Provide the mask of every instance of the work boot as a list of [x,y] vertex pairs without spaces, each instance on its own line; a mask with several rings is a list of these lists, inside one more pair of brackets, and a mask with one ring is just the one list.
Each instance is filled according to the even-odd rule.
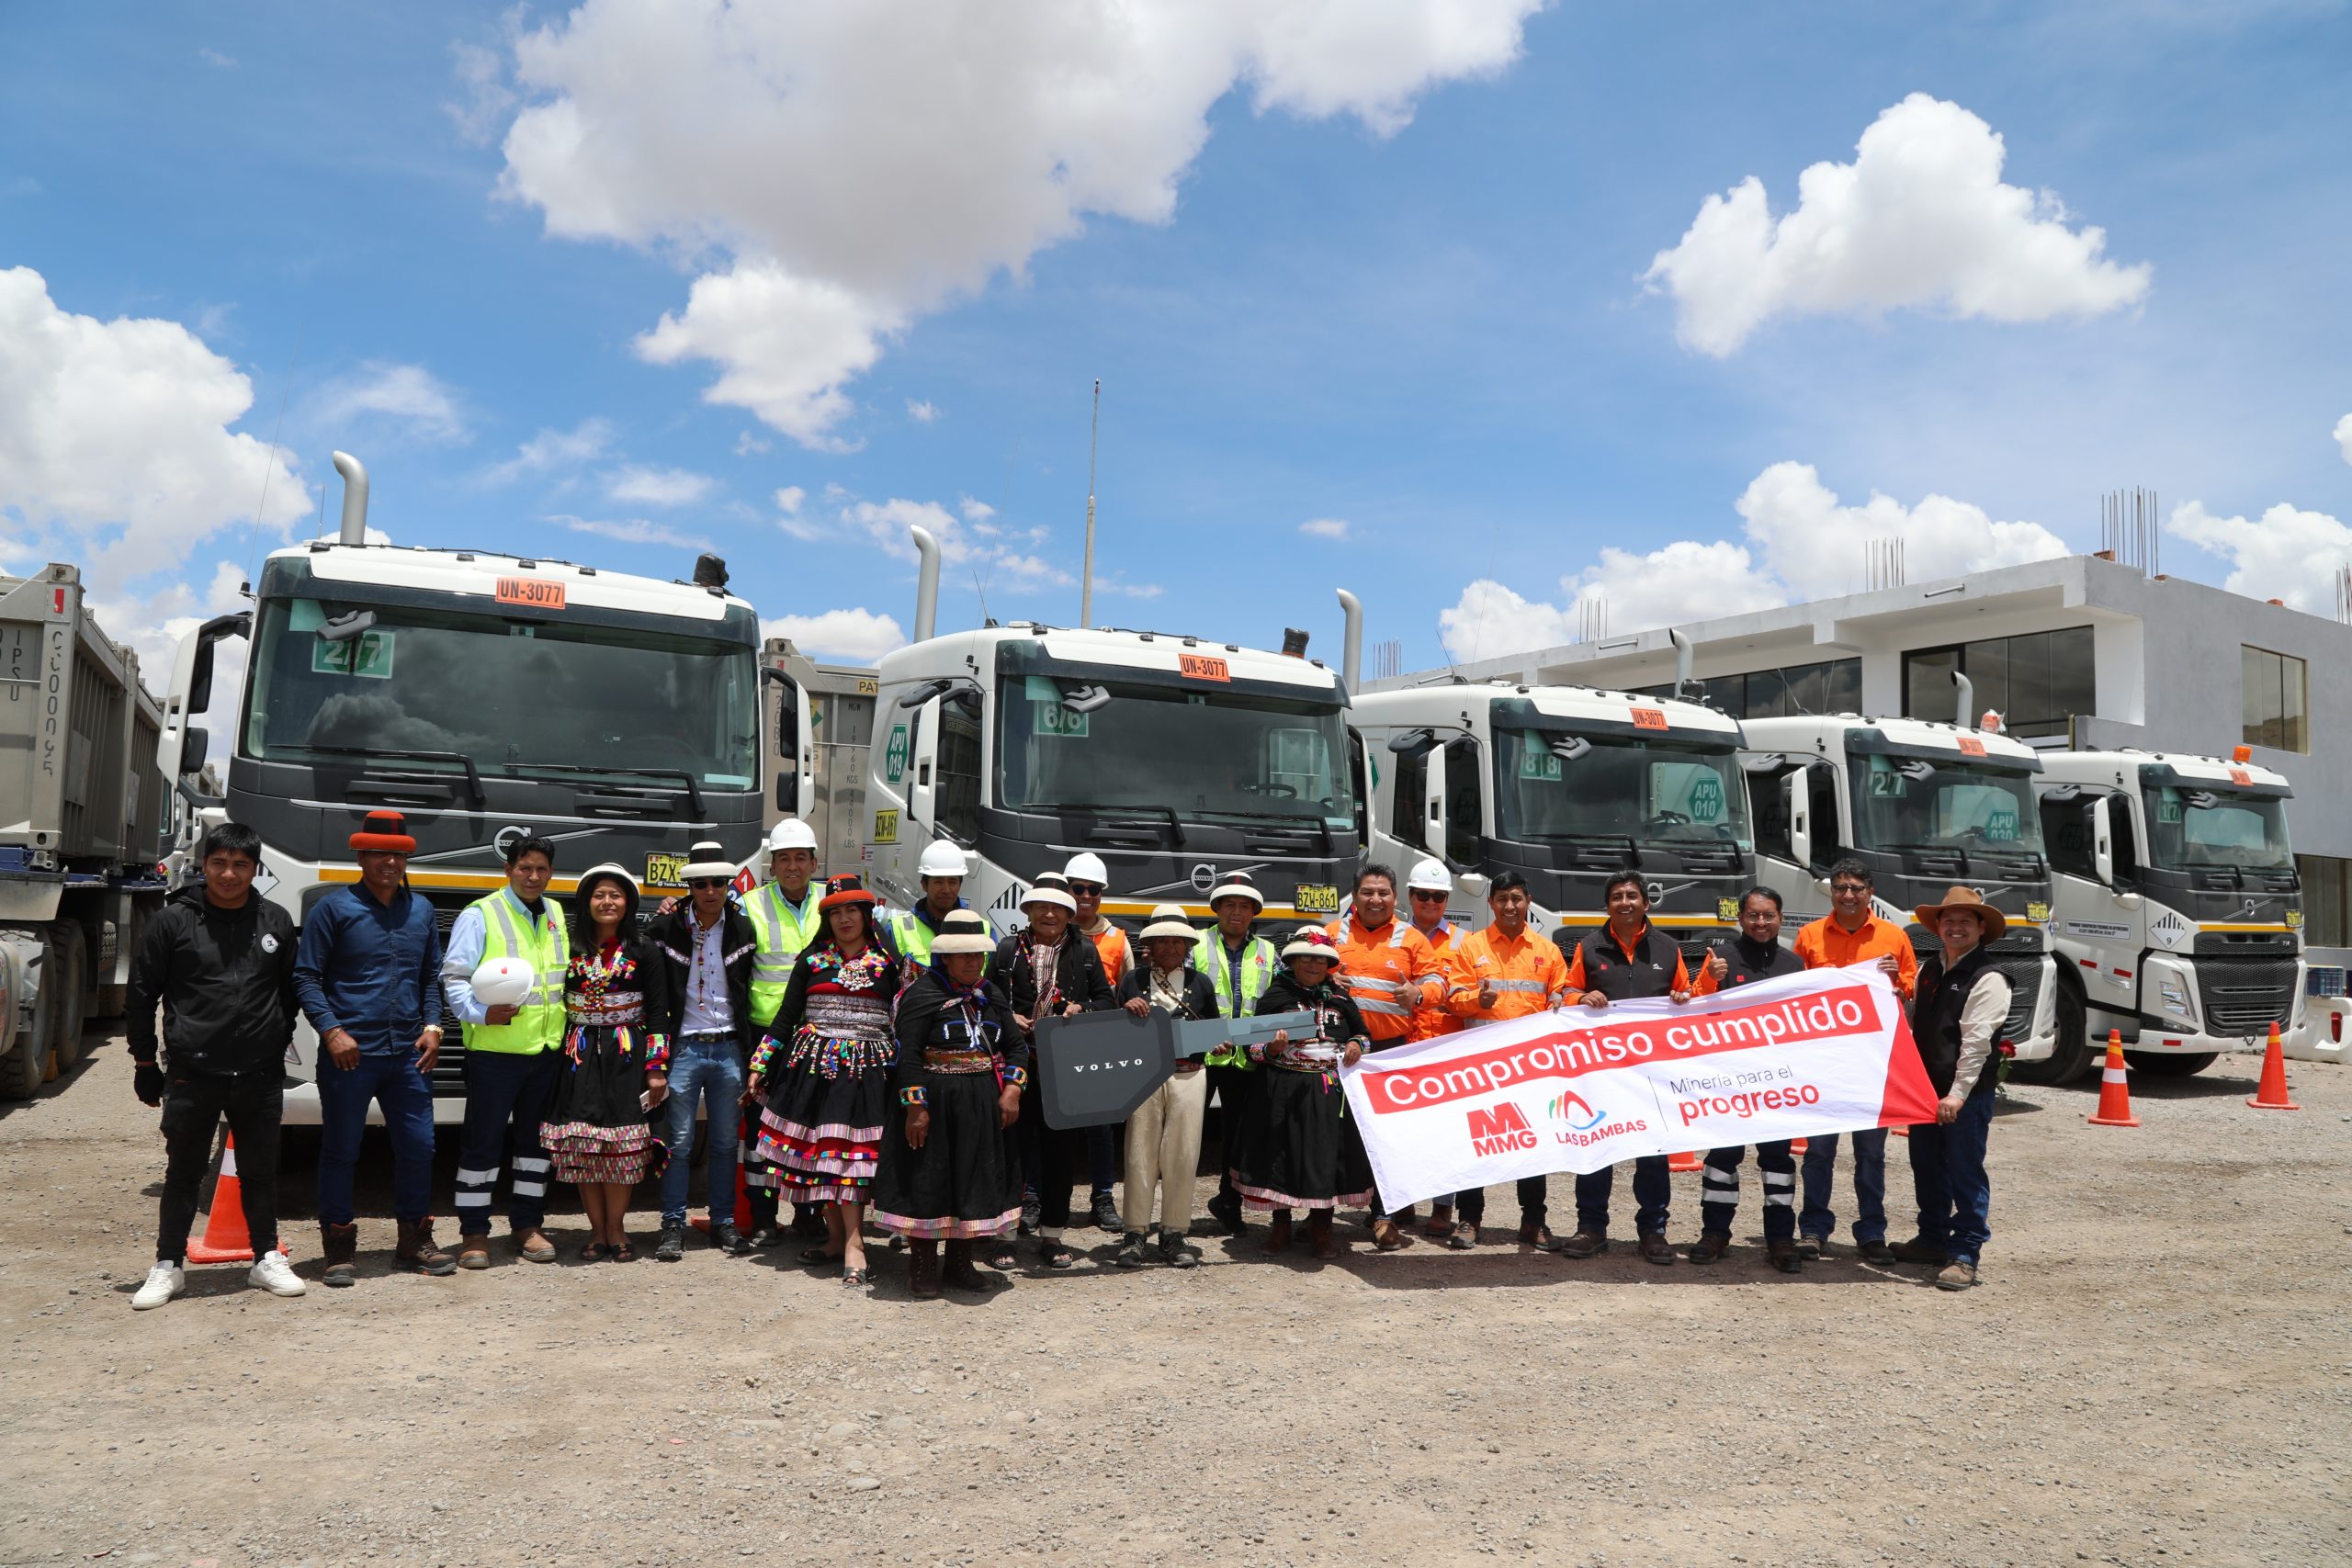
[[673,1224],[664,1223],[659,1233],[654,1256],[657,1261],[674,1262],[682,1259],[684,1247],[685,1228],[684,1224]]
[[433,1219],[429,1216],[421,1221],[398,1221],[398,1235],[394,1262],[398,1268],[435,1277],[447,1276],[457,1271],[458,1258],[436,1247],[432,1235]]
[[1861,1242],[1857,1247],[1857,1256],[1861,1261],[1881,1266],[1891,1264],[1900,1260],[1894,1249],[1882,1239]]
[[1793,1274],[1801,1272],[1803,1265],[1802,1256],[1796,1244],[1792,1239],[1783,1238],[1768,1242],[1768,1258],[1772,1266],[1781,1272]]
[[1112,1192],[1108,1190],[1093,1192],[1091,1200],[1092,1220],[1096,1228],[1111,1234],[1121,1234],[1123,1230],[1123,1220]]
[[1376,1249],[1382,1252],[1395,1252],[1408,1246],[1408,1239],[1394,1218],[1383,1216],[1375,1219],[1371,1227]]
[[1239,1235],[1245,1228],[1242,1201],[1237,1192],[1220,1192],[1205,1203],[1206,1210],[1228,1235]]
[[1159,1237],[1159,1256],[1161,1263],[1182,1269],[1196,1268],[1200,1259],[1185,1244],[1182,1235],[1174,1230],[1163,1229]]
[[1565,1250],[1565,1244],[1557,1240],[1542,1223],[1528,1224],[1523,1223],[1518,1230],[1518,1239],[1521,1246],[1541,1252],[1559,1252]]
[[1449,1203],[1432,1203],[1430,1216],[1422,1228],[1422,1235],[1435,1240],[1448,1240],[1453,1224],[1453,1207]]
[[1721,1259],[1726,1254],[1732,1238],[1724,1233],[1703,1232],[1698,1240],[1690,1247],[1688,1255],[1692,1264],[1710,1265]]
[[941,1273],[942,1282],[948,1288],[965,1291],[984,1292],[991,1288],[989,1280],[979,1272],[972,1259],[972,1242],[967,1239],[950,1239],[944,1243],[944,1264]]
[[490,1238],[487,1233],[478,1234],[468,1233],[461,1235],[458,1259],[458,1267],[469,1270],[481,1270],[491,1268]]
[[1805,1261],[1826,1259],[1833,1256],[1828,1237],[1807,1235],[1799,1235],[1795,1243],[1800,1258]]
[[1478,1245],[1479,1224],[1477,1221],[1465,1218],[1455,1221],[1446,1238],[1446,1247],[1455,1250],[1472,1250]]
[[1123,1243],[1114,1256],[1114,1264],[1121,1269],[1140,1269],[1146,1264],[1143,1248],[1145,1237],[1142,1232],[1129,1232],[1125,1234]]
[[1887,1248],[1891,1260],[1942,1268],[1949,1260],[1942,1248],[1916,1236]]
[[778,1229],[772,1218],[766,1222],[755,1224],[755,1227],[744,1243],[742,1250],[747,1253],[766,1250],[780,1245],[786,1233]]
[[322,1223],[323,1267],[322,1282],[329,1287],[348,1288],[356,1282],[356,1223],[337,1224]]
[[1947,1291],[1960,1291],[1973,1287],[1978,1282],[1976,1264],[1954,1260],[1942,1269],[1937,1277],[1936,1283],[1939,1288]]
[[1639,1236],[1637,1243],[1637,1250],[1644,1260],[1657,1266],[1671,1266],[1677,1259],[1663,1232],[1654,1232]]
[[1286,1251],[1293,1240],[1293,1220],[1288,1211],[1279,1210],[1274,1212],[1270,1222],[1264,1250],[1270,1256]]
[[735,1255],[747,1251],[741,1236],[733,1223],[729,1221],[714,1221],[708,1233],[711,1245],[725,1254]]
[[1609,1248],[1609,1238],[1604,1231],[1581,1227],[1560,1244],[1559,1250],[1563,1256],[1572,1258],[1588,1258],[1605,1253]]
[[1314,1257],[1318,1259],[1333,1259],[1340,1256],[1340,1248],[1333,1231],[1333,1211],[1327,1209],[1317,1209],[1309,1213],[1308,1232]]
[[920,1299],[937,1298],[941,1293],[937,1240],[919,1237],[910,1239],[909,1252],[910,1293]]

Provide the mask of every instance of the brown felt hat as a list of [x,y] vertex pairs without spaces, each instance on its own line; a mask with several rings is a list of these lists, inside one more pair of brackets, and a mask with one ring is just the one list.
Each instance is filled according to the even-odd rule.
[[1948,910],[1958,909],[1967,910],[1978,916],[1982,929],[1981,941],[1989,942],[2001,935],[2006,929],[2006,918],[2000,910],[1987,903],[1973,889],[1959,886],[1951,886],[1940,903],[1916,907],[1913,912],[1918,922],[1932,931],[1937,928],[1940,915]]

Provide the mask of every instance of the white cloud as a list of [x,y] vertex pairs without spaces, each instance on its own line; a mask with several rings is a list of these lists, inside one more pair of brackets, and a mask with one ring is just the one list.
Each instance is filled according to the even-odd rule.
[[1165,591],[1163,585],[1156,583],[1132,583],[1114,579],[1107,581],[1099,580],[1092,585],[1096,594],[1119,595],[1147,601],[1160,598]]
[[987,524],[996,516],[996,508],[968,496],[959,497],[958,511],[966,520],[976,525]]
[[[1605,546],[1597,563],[1558,580],[1566,607],[1533,601],[1492,580],[1475,581],[1440,618],[1441,639],[1452,659],[1467,661],[1575,641],[1591,615],[1612,636],[1857,592],[1868,586],[1866,545],[1896,538],[1902,542],[1906,580],[1917,581],[2067,555],[2067,544],[2038,523],[1996,521],[1974,505],[1931,493],[1912,508],[1876,491],[1861,505],[1847,505],[1823,484],[1812,465],[1781,461],[1764,469],[1734,503],[1744,521],[1745,542],[1679,540],[1643,553]],[[1581,601],[1601,602],[1592,613],[1580,608]]]
[[2346,462],[2352,465],[2352,413],[2347,413],[2335,427],[2333,434],[2339,446],[2339,449]]
[[514,40],[514,76],[528,100],[505,134],[501,194],[540,209],[550,235],[662,246],[711,266],[690,288],[686,306],[638,340],[639,352],[659,364],[709,359],[720,368],[706,400],[743,408],[803,445],[830,449],[854,406],[845,389],[916,317],[1023,268],[1035,251],[1077,234],[1092,214],[1159,223],[1173,217],[1178,184],[1208,139],[1210,108],[1241,85],[1258,107],[1317,119],[1352,114],[1375,136],[1394,135],[1431,85],[1496,73],[1518,55],[1522,22],[1542,0],[1262,0],[1251,5],[1151,0],[1114,7],[1080,0],[944,9],[898,0],[846,7],[584,0],[560,20]]
[[[244,579],[243,569],[232,560],[216,561],[209,582],[200,589],[186,581],[173,582],[151,593],[86,594],[85,606],[111,638],[130,648],[139,656],[141,679],[151,691],[160,694],[168,686],[179,641],[206,618],[243,607],[244,602],[238,591]],[[229,637],[216,652],[213,707],[224,712],[233,709],[244,655],[244,639]],[[216,735],[216,757],[221,739]]]
[[786,514],[797,515],[800,513],[806,499],[806,490],[799,486],[786,486],[775,491],[774,500],[779,510]]
[[733,451],[739,457],[768,453],[772,448],[773,443],[756,435],[750,430],[740,433]]
[[1350,536],[1351,525],[1345,520],[1334,518],[1316,518],[1302,522],[1298,527],[1299,533],[1307,536],[1334,541],[1345,541]]
[[762,621],[763,637],[788,637],[803,653],[830,655],[854,663],[869,663],[908,642],[899,622],[889,615],[872,613],[861,608],[830,610],[814,615],[788,615]]
[[930,401],[909,400],[906,404],[907,414],[916,423],[927,424],[935,422],[940,416],[940,410]]
[[694,504],[708,497],[716,483],[707,476],[683,469],[628,464],[605,475],[604,480],[609,498],[623,504],[671,507]]
[[250,380],[176,321],[126,318],[105,321],[58,308],[39,272],[21,267],[0,270],[0,546],[21,561],[50,557],[84,562],[95,592],[114,593],[129,581],[179,566],[200,541],[227,525],[255,522],[276,533],[311,513],[311,497],[291,457],[231,428],[254,403]]
[[442,105],[463,141],[477,147],[490,144],[499,127],[519,98],[507,80],[503,53],[484,46],[460,41],[451,44],[452,68],[460,90],[460,100]]
[[235,58],[210,47],[207,46],[198,48],[199,58],[209,64],[220,69],[234,69],[239,64]]
[[1799,175],[1799,206],[1774,220],[1761,180],[1750,175],[1724,196],[1710,195],[1679,244],[1658,254],[1642,280],[1672,294],[1677,303],[1677,335],[1686,345],[1716,356],[1729,355],[1763,322],[1781,314],[1838,314],[1871,317],[1900,308],[1939,308],[1952,315],[2016,322],[2108,311],[2144,299],[2153,268],[2104,260],[2105,231],[2097,227],[2068,228],[2069,214],[2054,194],[2003,184],[2004,141],[1983,119],[1958,106],[1916,93],[1883,112],[1860,138],[1853,164],[1815,163]]
[[600,520],[557,514],[549,519],[574,532],[629,544],[656,545],[701,551],[713,549],[712,542],[704,536],[682,533],[664,525],[643,519]]
[[2334,585],[2337,570],[2352,563],[2352,528],[2332,515],[2281,503],[2269,507],[2256,522],[2243,516],[2213,517],[2199,501],[2176,507],[2165,528],[2167,533],[2233,563],[2224,588],[2257,599],[2278,598],[2290,607],[2319,615],[2334,615]]
[[520,445],[514,457],[486,470],[482,477],[485,483],[503,484],[525,476],[569,470],[594,460],[606,452],[614,434],[612,424],[602,418],[590,417],[568,433],[542,427],[535,436]]
[[435,442],[461,443],[471,439],[453,392],[422,366],[371,362],[354,374],[330,382],[319,391],[312,415],[317,423],[333,426],[369,417],[390,420],[414,437]]

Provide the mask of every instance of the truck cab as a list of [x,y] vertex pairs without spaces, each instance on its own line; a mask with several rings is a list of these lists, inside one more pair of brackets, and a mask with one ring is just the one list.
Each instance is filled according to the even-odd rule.
[[2224,1050],[2260,1050],[2273,1023],[2290,1037],[2303,1026],[2305,967],[2300,885],[2284,816],[2291,790],[2284,776],[2246,760],[2130,750],[2049,752],[2034,785],[2054,874],[2052,930],[2062,988],[2061,1041],[2048,1069],[2054,1077],[2078,1073],[2111,1031],[2120,1032],[2132,1066],[2143,1072],[2185,1076],[2199,1071]]
[[1539,928],[1570,941],[1605,921],[1604,887],[1611,876],[1630,867],[1649,885],[1652,923],[1681,943],[1690,963],[1736,931],[1736,900],[1755,876],[1748,797],[1738,761],[1742,729],[1736,720],[1699,702],[1570,686],[1464,682],[1366,693],[1354,700],[1351,713],[1374,760],[1372,855],[1404,869],[1423,856],[1436,856],[1456,874],[1457,904],[1448,917],[1476,930],[1490,922],[1484,895],[1491,877],[1508,869],[1525,875]]
[[1920,959],[1940,950],[1940,941],[1914,919],[1916,907],[1938,902],[1953,885],[1971,886],[2007,917],[2007,931],[1988,950],[1994,965],[2012,983],[2012,1010],[2002,1032],[2021,1062],[2047,1059],[2056,1046],[2054,970],[2047,949],[2052,885],[2032,786],[2042,764],[2034,750],[2001,733],[1916,719],[1830,714],[1747,720],[1744,763],[1756,812],[1758,874],[1783,897],[1787,931],[1829,914],[1829,870],[1849,856],[1871,868],[1877,916],[1905,929]]

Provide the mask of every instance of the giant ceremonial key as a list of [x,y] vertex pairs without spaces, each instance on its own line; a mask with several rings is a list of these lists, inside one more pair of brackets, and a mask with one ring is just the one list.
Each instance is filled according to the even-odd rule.
[[1178,1023],[1168,1012],[1156,1008],[1140,1020],[1122,1009],[1044,1020],[1037,1025],[1035,1072],[1046,1124],[1062,1130],[1122,1122],[1174,1073],[1178,1062],[1187,1056],[1198,1057],[1225,1043],[1264,1043],[1278,1031],[1312,1032],[1315,1015],[1303,1012],[1226,1021],[1215,1019]]

